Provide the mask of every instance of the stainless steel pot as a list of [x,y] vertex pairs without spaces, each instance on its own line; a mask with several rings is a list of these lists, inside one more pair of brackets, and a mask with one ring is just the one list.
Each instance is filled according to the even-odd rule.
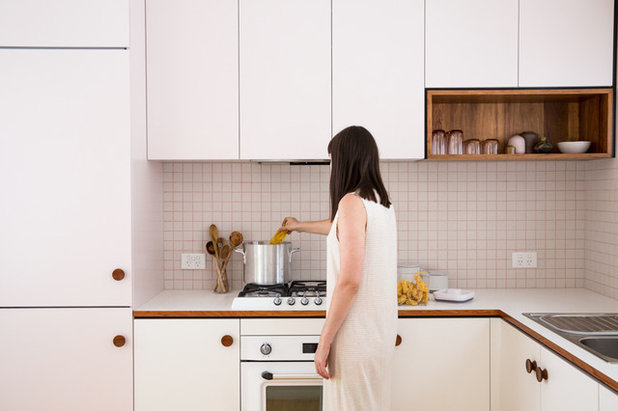
[[234,251],[243,255],[243,281],[246,283],[253,283],[261,285],[270,285],[284,283],[290,281],[290,268],[293,254],[300,251],[300,248],[291,248],[291,242],[284,242],[280,244],[272,245],[267,241],[254,241],[252,242],[245,242],[240,246],[235,248]]

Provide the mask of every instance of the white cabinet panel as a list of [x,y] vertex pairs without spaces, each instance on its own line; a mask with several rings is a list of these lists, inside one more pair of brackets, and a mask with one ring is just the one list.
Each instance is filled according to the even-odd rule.
[[548,378],[541,383],[541,411],[562,411],[567,410],[590,411],[597,411],[599,408],[599,384],[576,368],[555,354],[544,348],[541,348],[541,359],[539,366],[547,370]]
[[436,410],[480,411],[489,409],[490,402],[489,389],[490,380],[489,347],[489,319],[451,318],[432,319],[428,318],[416,318],[412,319],[399,319],[398,333],[402,338],[401,344],[395,349],[393,381],[393,411],[404,411],[415,409],[427,411]]
[[147,49],[148,159],[238,159],[238,4],[236,0],[146,0]]
[[[0,329],[2,333],[0,340],[0,408],[4,411],[35,411],[46,410],[55,411],[110,410],[127,411],[132,410],[133,402],[131,334],[132,311],[127,308],[90,308],[72,309],[56,308],[52,309],[0,309]],[[125,346],[117,347],[112,343],[117,334],[125,337]]]
[[612,86],[614,0],[520,0],[520,41],[519,86],[524,87],[571,86]]
[[599,399],[599,411],[613,411],[618,410],[618,394],[609,390],[605,386],[600,386]]
[[[129,94],[128,52],[123,50],[54,50],[0,49],[0,91],[0,185],[4,188],[0,208],[0,306],[129,306],[131,301],[130,155]],[[122,281],[114,281],[112,271],[117,268],[123,269],[128,276]]]
[[365,1],[345,0],[332,0],[332,39],[333,135],[350,125],[362,125],[372,133],[378,144],[381,159],[397,159],[424,158],[424,4],[423,0],[402,1],[394,0],[369,0]]
[[64,0],[60,1],[38,0],[2,0],[0,4],[0,46],[57,47],[129,47],[129,2],[125,0]]
[[492,403],[490,408],[494,411],[518,411],[522,410],[535,411],[540,411],[540,393],[541,385],[537,381],[534,373],[530,374],[526,372],[526,360],[540,362],[541,353],[539,344],[499,318],[491,318],[491,395]]
[[331,136],[331,39],[330,35],[331,13],[330,0],[240,0],[240,159],[328,159],[327,146]]
[[[135,345],[135,411],[199,410],[238,411],[240,406],[240,394],[239,319],[139,319],[134,321]],[[233,337],[233,344],[228,347],[222,346],[221,339],[225,334]]]
[[518,0],[432,0],[426,2],[426,86],[430,88],[469,87],[517,87],[518,19]]

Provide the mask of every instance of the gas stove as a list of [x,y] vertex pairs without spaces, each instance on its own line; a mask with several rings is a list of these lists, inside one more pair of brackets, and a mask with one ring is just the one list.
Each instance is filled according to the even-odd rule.
[[233,301],[232,306],[232,310],[288,310],[292,311],[315,310],[325,310],[326,288],[326,281],[293,281],[289,283],[270,285],[247,284],[244,288]]

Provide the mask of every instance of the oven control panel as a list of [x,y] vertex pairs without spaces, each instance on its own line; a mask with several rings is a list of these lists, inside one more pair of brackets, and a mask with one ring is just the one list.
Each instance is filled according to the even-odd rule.
[[303,336],[241,336],[241,361],[312,361],[319,342],[319,335]]

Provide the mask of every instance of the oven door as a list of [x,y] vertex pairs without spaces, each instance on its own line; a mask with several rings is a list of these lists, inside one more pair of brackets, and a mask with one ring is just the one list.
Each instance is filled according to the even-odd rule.
[[314,362],[241,362],[241,407],[242,411],[282,411],[286,410],[305,411],[322,411],[322,378],[315,371]]

